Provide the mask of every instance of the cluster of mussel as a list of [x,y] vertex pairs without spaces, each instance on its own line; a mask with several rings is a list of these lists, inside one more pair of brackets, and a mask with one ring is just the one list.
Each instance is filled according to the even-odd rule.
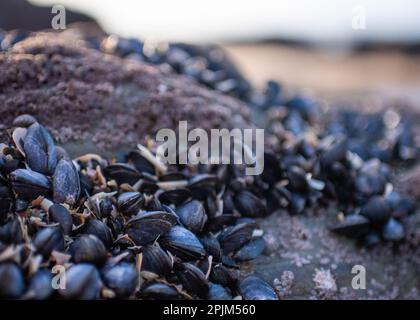
[[[185,299],[195,298],[210,299],[232,299],[239,296],[245,299],[278,299],[275,290],[260,277],[253,275],[240,279],[238,266],[241,262],[254,259],[264,251],[265,243],[255,218],[268,214],[265,205],[249,188],[235,167],[221,166],[211,168],[165,167],[149,149],[139,145],[138,149],[119,155],[112,164],[94,153],[71,160],[63,148],[56,146],[49,132],[30,115],[23,115],[16,118],[10,131],[10,143],[1,145],[0,166],[0,297],[7,298],[43,299],[48,298],[89,299],[104,298]],[[66,277],[60,277],[64,269]]]
[[[307,98],[297,96],[288,101],[282,98],[280,87],[272,81],[270,85],[271,105],[266,111],[271,123],[267,127],[276,138],[277,148],[276,156],[266,156],[265,174],[275,184],[270,188],[267,203],[274,202],[273,209],[282,203],[278,199],[287,198],[282,202],[288,205],[292,213],[299,213],[315,205],[334,208],[335,218],[331,224],[330,229],[339,234],[358,239],[360,243],[370,246],[378,243],[382,240],[399,242],[406,236],[402,219],[416,210],[415,200],[396,191],[392,183],[393,174],[392,165],[409,165],[418,159],[418,150],[413,140],[410,122],[394,110],[390,109],[381,113],[365,114],[354,111],[339,111],[321,126],[318,121],[320,114],[315,103]],[[285,187],[278,182],[287,179]]]

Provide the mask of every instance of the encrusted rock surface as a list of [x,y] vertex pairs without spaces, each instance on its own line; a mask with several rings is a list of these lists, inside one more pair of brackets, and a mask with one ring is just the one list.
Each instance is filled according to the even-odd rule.
[[[1,111],[0,126],[5,127],[11,124],[14,117],[23,113],[30,113],[50,129],[59,143],[65,144],[73,155],[88,151],[93,152],[116,151],[133,146],[148,135],[152,135],[161,128],[176,128],[179,120],[187,120],[190,128],[199,127],[206,129],[217,128],[243,127],[249,124],[246,107],[239,101],[204,88],[188,78],[151,66],[107,55],[87,47],[85,42],[70,32],[64,34],[44,33],[35,34],[18,44],[9,52],[0,54],[0,101]],[[5,139],[3,129],[0,138]]]

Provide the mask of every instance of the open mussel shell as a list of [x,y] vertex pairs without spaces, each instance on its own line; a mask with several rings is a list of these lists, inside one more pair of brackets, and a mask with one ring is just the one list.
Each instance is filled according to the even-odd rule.
[[51,136],[45,128],[41,125],[37,123],[34,123],[28,128],[26,136],[24,139],[24,149],[26,156],[26,161],[31,169],[37,172],[49,175],[53,174],[54,171],[57,164],[57,156],[55,147],[54,142]]
[[46,270],[42,269],[36,272],[30,279],[27,291],[25,293],[24,298],[29,299],[44,300],[49,298],[53,294],[52,279],[52,273]]
[[233,256],[236,261],[240,262],[247,261],[255,259],[262,254],[262,253],[266,247],[266,243],[264,239],[261,237],[257,237],[252,239],[247,243],[240,248]]
[[44,256],[44,258],[48,258],[52,251],[64,251],[64,239],[63,234],[61,228],[57,227],[48,227],[39,230],[35,236],[33,241],[34,245],[38,252]]
[[145,299],[162,300],[174,300],[179,299],[181,298],[180,294],[176,288],[175,287],[168,284],[161,283],[157,282],[157,283],[146,284],[142,289],[141,292],[141,297]]
[[134,185],[141,177],[141,175],[136,169],[129,165],[122,163],[118,163],[107,166],[104,170],[105,175],[110,178],[115,180],[118,184],[121,184],[126,183],[130,185]]
[[88,235],[82,235],[78,238],[71,244],[69,248],[69,252],[73,258],[74,262],[79,263],[83,262],[87,263],[91,263],[97,266],[102,266],[106,261],[108,256],[107,251],[102,241],[95,236],[90,234]]
[[72,161],[68,160],[61,159],[58,163],[55,170],[53,178],[53,197],[55,202],[60,203],[65,203],[73,206],[79,198],[80,190],[81,189],[80,184],[79,175]]
[[171,228],[160,240],[160,242],[164,248],[171,252],[175,256],[185,261],[190,261],[200,259],[205,256],[206,252],[203,246],[196,236],[190,231],[180,226],[176,225]]
[[173,261],[169,254],[162,249],[157,243],[153,243],[155,244],[148,245],[142,248],[143,255],[141,269],[143,271],[147,271],[152,272],[159,275],[165,275],[169,274],[172,270],[173,265]]
[[239,291],[242,296],[244,300],[278,300],[278,297],[275,291],[271,285],[261,278],[254,275],[252,275],[243,279],[239,284]]
[[188,229],[194,233],[198,233],[202,231],[207,220],[207,216],[204,207],[200,201],[196,200],[191,201],[187,202],[180,206],[176,209],[176,213],[178,216],[181,223]]
[[49,195],[51,191],[51,184],[48,178],[42,174],[28,169],[17,169],[10,174],[10,177],[13,191],[21,198],[26,200],[31,201],[35,199],[40,196],[44,196],[45,197]]
[[160,236],[168,232],[171,228],[171,227],[177,223],[177,218],[175,214],[163,211],[156,211],[154,212],[143,212],[132,218],[128,221],[125,227],[127,233],[129,237],[133,240],[136,245],[145,245],[154,241]]
[[5,299],[18,299],[23,293],[25,289],[25,282],[24,277],[20,268],[15,264],[11,262],[5,262],[0,264],[0,298]]
[[391,207],[382,196],[375,196],[370,198],[367,203],[363,206],[361,208],[360,214],[368,218],[372,224],[379,226],[387,222],[391,215]]
[[176,263],[174,269],[175,273],[182,285],[185,290],[190,293],[198,296],[202,298],[206,298],[208,293],[209,288],[208,281],[205,276],[203,272],[197,267],[192,264],[188,263]]
[[236,251],[242,247],[246,243],[252,239],[253,232],[256,227],[256,222],[243,222],[227,228],[220,233],[217,238],[220,244],[224,254],[232,253]]
[[84,234],[90,234],[95,236],[102,241],[106,248],[110,248],[113,242],[112,234],[111,231],[107,225],[103,222],[99,220],[95,219],[89,219],[83,226],[80,231]]
[[248,217],[263,217],[267,214],[267,210],[265,204],[256,196],[252,193],[246,190],[240,190],[234,197],[235,207],[239,213],[243,216]]
[[65,288],[59,289],[59,292],[64,298],[69,299],[90,300],[97,299],[100,297],[100,291],[102,287],[101,279],[98,271],[94,265],[86,263],[82,263],[71,266],[71,268],[66,271],[65,284]]
[[200,241],[203,245],[207,254],[207,255],[211,255],[213,257],[213,261],[219,261],[221,260],[222,252],[220,244],[216,237],[211,233],[205,233],[207,234],[202,234],[198,236],[198,237]]
[[122,262],[115,265],[105,266],[101,272],[104,283],[106,287],[112,290],[118,299],[129,298],[133,294],[137,287],[139,279],[137,270],[133,265],[125,262]]
[[368,233],[370,226],[369,219],[363,216],[356,214],[352,214],[345,216],[343,220],[338,222],[331,227],[330,230],[338,234],[346,236],[351,237],[357,238],[364,235]]
[[124,192],[119,195],[117,201],[118,209],[121,213],[129,215],[134,215],[138,213],[141,208],[142,208],[145,202],[145,199],[143,195],[139,192]]
[[168,204],[166,205],[174,204],[175,206],[179,206],[191,197],[191,192],[187,189],[175,189],[171,190],[168,190],[161,193],[158,197],[159,201],[163,204]]
[[65,235],[69,235],[72,230],[73,222],[71,215],[68,209],[63,206],[64,205],[58,204],[53,204],[48,210],[49,216],[52,221],[59,223],[62,230]]

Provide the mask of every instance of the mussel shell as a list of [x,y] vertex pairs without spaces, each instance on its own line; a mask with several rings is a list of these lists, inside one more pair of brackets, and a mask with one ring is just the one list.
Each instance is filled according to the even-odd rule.
[[35,199],[40,196],[44,196],[45,197],[49,195],[51,191],[51,184],[47,177],[40,173],[27,169],[17,169],[10,174],[11,183],[14,191],[19,197],[28,201],[31,201]]
[[0,298],[5,299],[16,299],[20,297],[23,293],[25,289],[24,277],[20,268],[16,264],[9,262],[5,262],[0,264]]
[[107,166],[104,170],[105,175],[111,178],[112,179],[116,180],[117,183],[120,184],[126,183],[130,185],[134,185],[141,177],[140,173],[134,168],[126,164],[121,163],[117,163],[112,165]]
[[332,165],[332,163],[337,162],[344,161],[346,157],[346,155],[348,148],[348,141],[344,140],[337,143],[324,152],[321,156],[320,159],[321,167],[326,168]]
[[209,289],[207,297],[207,299],[212,300],[232,300],[232,296],[230,292],[224,287],[218,284],[215,284],[210,282],[209,285]]
[[26,200],[21,199],[17,198],[15,202],[15,211],[18,213],[26,211],[29,207],[30,203]]
[[243,223],[239,223],[235,226],[231,226],[222,231],[218,236],[218,239],[224,254],[232,253],[236,251],[242,247],[246,243],[252,239],[252,235],[255,228],[256,228],[256,224],[253,222],[247,222]]
[[59,292],[64,298],[69,299],[91,300],[99,298],[102,285],[99,273],[95,266],[91,264],[85,263],[81,263],[72,266],[71,268],[66,271],[65,284],[65,289],[60,289]]
[[13,201],[13,196],[10,190],[7,186],[4,186],[0,185],[0,223],[2,222],[9,212],[10,212]]
[[137,270],[135,268],[132,264],[121,262],[116,265],[110,266],[105,266],[102,271],[102,277],[104,284],[116,294],[116,298],[120,299],[129,297],[133,294],[137,287],[139,279]]
[[79,197],[80,191],[80,184],[79,175],[72,161],[68,160],[61,159],[58,163],[55,170],[53,178],[53,193],[54,201],[58,203],[66,203],[72,206],[75,204]]
[[176,225],[171,228],[160,240],[160,242],[164,248],[168,250],[175,256],[185,261],[197,260],[205,256],[206,252],[203,246],[196,236],[188,230],[180,226]]
[[36,118],[29,114],[24,114],[17,116],[13,121],[13,123],[12,123],[14,127],[21,127],[25,128],[29,127],[33,124],[37,122]]
[[330,230],[338,234],[346,236],[351,237],[357,238],[364,235],[368,233],[370,224],[368,219],[366,217],[356,214],[351,214],[344,217],[344,220],[340,221],[330,228]]
[[159,275],[165,275],[169,274],[172,270],[173,262],[170,256],[156,243],[154,244],[148,245],[142,248],[143,255],[141,269],[143,271],[147,271],[152,272]]
[[34,123],[28,128],[26,136],[24,139],[24,149],[26,156],[26,161],[31,169],[35,171],[40,173],[49,175],[53,173],[57,164],[57,156],[55,147],[54,142],[51,136],[45,128],[37,123]]
[[174,204],[175,206],[179,206],[191,197],[191,192],[187,189],[175,189],[171,190],[168,190],[161,193],[158,197],[159,201],[163,204],[168,204],[166,205]]
[[289,183],[287,187],[291,190],[297,192],[304,192],[308,191],[309,187],[308,182],[306,179],[306,173],[302,168],[295,166],[293,166],[287,170],[287,175]]
[[15,219],[8,221],[5,225],[1,226],[0,227],[0,241],[7,244],[18,244],[23,242],[24,240],[21,225],[17,219]]
[[239,284],[239,291],[242,296],[244,300],[278,300],[278,297],[275,291],[270,284],[261,278],[254,275],[252,275],[243,279]]
[[127,160],[133,164],[137,171],[141,173],[145,173],[145,172],[150,174],[155,175],[156,173],[154,165],[141,155],[139,151],[135,150],[136,151],[131,151],[127,156]]
[[33,243],[38,252],[42,254],[44,258],[48,258],[52,251],[64,251],[64,239],[63,234],[61,228],[55,227],[48,227],[46,228],[40,229],[37,233],[34,238]]
[[200,235],[198,237],[200,241],[203,245],[207,253],[207,255],[211,255],[213,259],[213,261],[220,261],[222,256],[221,247],[219,242],[215,236],[211,233],[208,233]]
[[400,222],[393,218],[390,218],[387,223],[383,226],[382,233],[384,239],[388,241],[398,241],[403,240],[405,236],[405,232],[404,227]]
[[195,175],[189,180],[188,187],[191,190],[204,188],[205,189],[211,188],[209,189],[214,189],[217,184],[218,181],[217,176],[210,174],[198,174],[196,175]]
[[146,299],[167,300],[172,300],[179,299],[180,295],[178,291],[172,286],[166,284],[160,283],[151,283],[153,284],[148,284],[144,287],[142,288],[141,293],[141,297]]
[[256,259],[259,255],[260,256],[266,247],[266,244],[265,240],[261,237],[256,237],[258,238],[254,238],[247,243],[238,250],[234,255],[234,259],[239,262],[247,261]]
[[191,201],[187,202],[177,208],[176,211],[181,223],[188,229],[194,233],[198,233],[202,231],[207,220],[207,216],[204,207],[200,201],[196,200]]
[[139,210],[144,206],[145,200],[144,195],[139,192],[124,192],[119,195],[117,201],[118,209],[121,213],[126,214],[137,214]]
[[97,212],[100,218],[106,218],[110,217],[114,208],[114,206],[110,197],[106,197],[102,199],[101,199],[97,205]]
[[52,221],[59,223],[61,228],[62,228],[64,234],[67,235],[72,231],[73,221],[70,213],[69,210],[60,204],[53,204],[48,210],[49,216]]
[[361,208],[360,214],[368,218],[372,224],[377,225],[382,225],[387,222],[391,215],[391,209],[389,205],[383,197],[379,196],[375,196],[370,198],[368,202]]
[[265,204],[256,196],[252,193],[246,190],[240,190],[234,197],[235,207],[242,216],[251,217],[263,217],[267,214],[267,210]]
[[177,223],[177,217],[173,214],[163,211],[157,211],[155,212],[143,212],[132,218],[128,221],[125,227],[127,233],[132,240],[138,245],[145,245],[154,241],[158,237],[168,232],[175,223]]
[[102,241],[106,248],[110,248],[113,242],[113,240],[111,231],[107,225],[103,222],[99,220],[95,219],[89,219],[83,226],[81,230],[82,234],[91,234],[95,236]]
[[84,262],[93,264],[97,266],[102,266],[106,262],[107,258],[107,251],[102,241],[95,236],[90,234],[88,235],[82,235],[78,238],[70,245],[69,251],[75,263],[80,263]]
[[174,270],[176,275],[186,291],[194,294],[202,298],[206,298],[209,290],[208,280],[206,278],[203,272],[197,267],[189,263],[176,263]]
[[234,272],[234,271],[228,268],[221,263],[220,263],[213,265],[210,274],[210,280],[215,283],[222,285],[226,287],[234,287],[237,281],[237,276]]
[[25,298],[28,299],[44,300],[49,298],[53,294],[52,279],[52,273],[46,270],[42,269],[36,272],[30,279],[28,289],[25,294]]
[[212,218],[210,218],[208,223],[207,224],[207,230],[212,232],[216,232],[224,228],[233,224],[235,224],[238,219],[238,217],[232,214],[223,214]]

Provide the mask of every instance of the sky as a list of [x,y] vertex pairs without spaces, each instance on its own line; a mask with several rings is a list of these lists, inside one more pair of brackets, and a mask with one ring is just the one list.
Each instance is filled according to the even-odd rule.
[[[130,36],[160,40],[177,40],[201,42],[283,37],[318,42],[330,41],[349,42],[353,40],[407,41],[420,40],[420,0],[293,0],[287,1],[279,0],[134,0],[31,0],[31,2],[41,4],[61,4],[68,8],[85,12],[96,18],[107,31],[125,36]],[[360,22],[360,14],[362,14],[365,28],[353,29],[355,19]]]

